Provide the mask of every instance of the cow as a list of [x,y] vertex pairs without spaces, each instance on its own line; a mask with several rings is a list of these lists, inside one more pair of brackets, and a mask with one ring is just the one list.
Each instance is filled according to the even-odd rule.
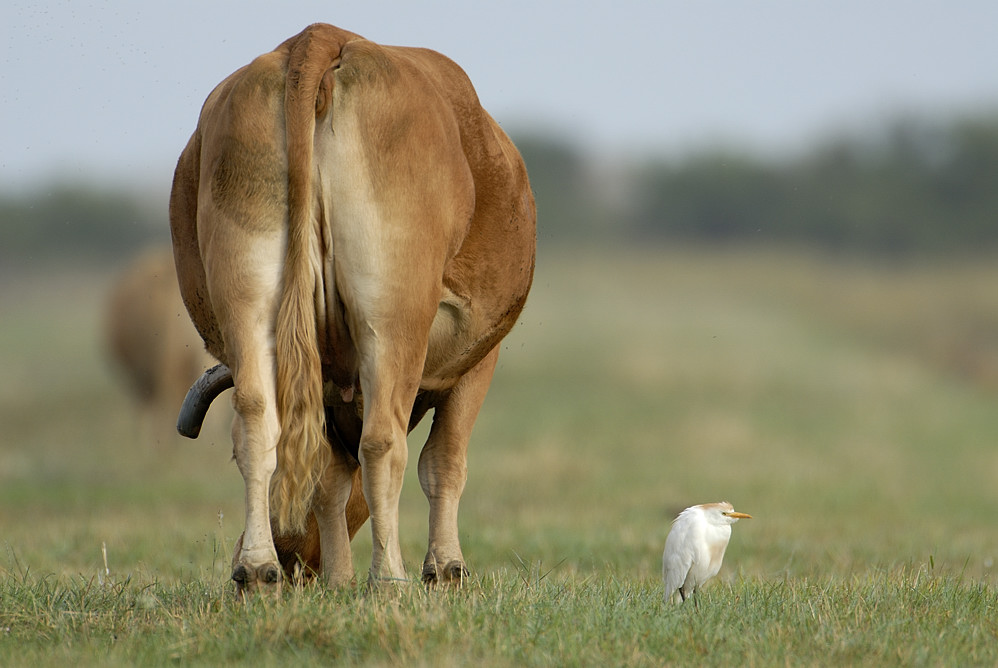
[[116,277],[109,291],[104,326],[104,343],[109,360],[137,406],[140,439],[146,443],[171,444],[178,438],[174,427],[176,411],[192,382],[216,362],[205,350],[203,342],[188,317],[178,288],[172,250],[168,245],[147,248],[130,261]]
[[170,200],[170,221],[177,273],[184,302],[209,351],[225,365],[191,389],[180,422],[205,409],[216,391],[233,384],[233,453],[245,483],[245,528],[233,556],[232,578],[239,593],[278,591],[292,563],[303,562],[334,587],[354,579],[350,540],[369,517],[373,544],[368,582],[374,588],[407,578],[399,546],[398,507],[407,454],[406,434],[432,409],[431,428],[418,460],[418,478],[429,503],[428,546],[421,573],[426,585],[459,584],[468,572],[458,539],[458,504],[466,482],[468,439],[494,373],[500,342],[519,318],[534,276],[537,214],[524,163],[510,139],[482,106],[464,70],[443,55],[426,49],[380,45],[329,24],[313,24],[223,80],[206,98],[195,131],[178,160]]

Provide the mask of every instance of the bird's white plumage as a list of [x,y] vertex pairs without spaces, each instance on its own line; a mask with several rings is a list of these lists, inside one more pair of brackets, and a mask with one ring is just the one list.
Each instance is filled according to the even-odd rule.
[[719,572],[731,533],[731,524],[742,518],[750,518],[748,514],[736,512],[729,502],[695,505],[682,511],[674,521],[666,540],[663,558],[664,599],[669,602],[678,591],[682,600],[690,596],[705,582]]

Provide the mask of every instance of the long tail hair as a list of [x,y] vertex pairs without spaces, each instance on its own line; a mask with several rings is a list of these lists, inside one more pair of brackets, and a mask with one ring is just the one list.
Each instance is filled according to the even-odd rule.
[[277,405],[281,431],[277,447],[277,467],[271,481],[271,513],[277,532],[303,533],[313,497],[330,456],[326,433],[320,356],[317,343],[316,300],[320,298],[321,257],[318,251],[318,230],[314,229],[312,184],[313,164],[313,139],[316,123],[317,104],[328,105],[331,91],[319,94],[324,75],[337,59],[342,46],[353,34],[337,30],[322,30],[312,25],[282,45],[290,51],[285,93],[285,113],[288,167],[288,232],[282,291],[276,326],[276,379]]

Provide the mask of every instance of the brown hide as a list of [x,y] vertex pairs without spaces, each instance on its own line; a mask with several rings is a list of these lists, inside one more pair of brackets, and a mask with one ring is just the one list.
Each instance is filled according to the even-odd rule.
[[[420,460],[420,480],[430,502],[430,544],[423,572],[448,564],[449,572],[464,572],[456,525],[456,505],[464,485],[467,439],[493,373],[499,342],[516,322],[532,282],[536,234],[534,202],[523,163],[513,144],[482,107],[464,71],[444,56],[425,49],[382,46],[331,25],[315,24],[225,79],[206,100],[197,128],[177,163],[170,210],[175,259],[184,301],[209,350],[233,370],[236,459],[247,482],[247,528],[236,555],[234,577],[243,586],[272,581],[271,534],[263,528],[272,516],[280,561],[286,567],[288,550],[299,550],[310,567],[316,563],[315,533],[322,534],[322,562],[328,578],[341,581],[348,568],[342,544],[370,511],[375,544],[371,577],[398,578],[397,501],[414,404],[420,415],[434,408],[434,424]],[[270,517],[260,490],[271,469]]]

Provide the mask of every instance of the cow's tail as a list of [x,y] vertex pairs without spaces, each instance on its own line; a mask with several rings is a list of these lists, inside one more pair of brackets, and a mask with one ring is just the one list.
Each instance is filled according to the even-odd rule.
[[313,146],[317,94],[324,75],[339,54],[339,45],[314,38],[308,29],[288,44],[291,48],[285,92],[285,112],[288,166],[288,232],[282,291],[276,326],[276,394],[281,431],[277,449],[277,467],[271,481],[271,511],[276,531],[303,533],[313,497],[330,456],[325,430],[321,365],[317,341],[316,300],[321,298],[321,257],[317,250],[319,237],[313,210],[312,178]]

